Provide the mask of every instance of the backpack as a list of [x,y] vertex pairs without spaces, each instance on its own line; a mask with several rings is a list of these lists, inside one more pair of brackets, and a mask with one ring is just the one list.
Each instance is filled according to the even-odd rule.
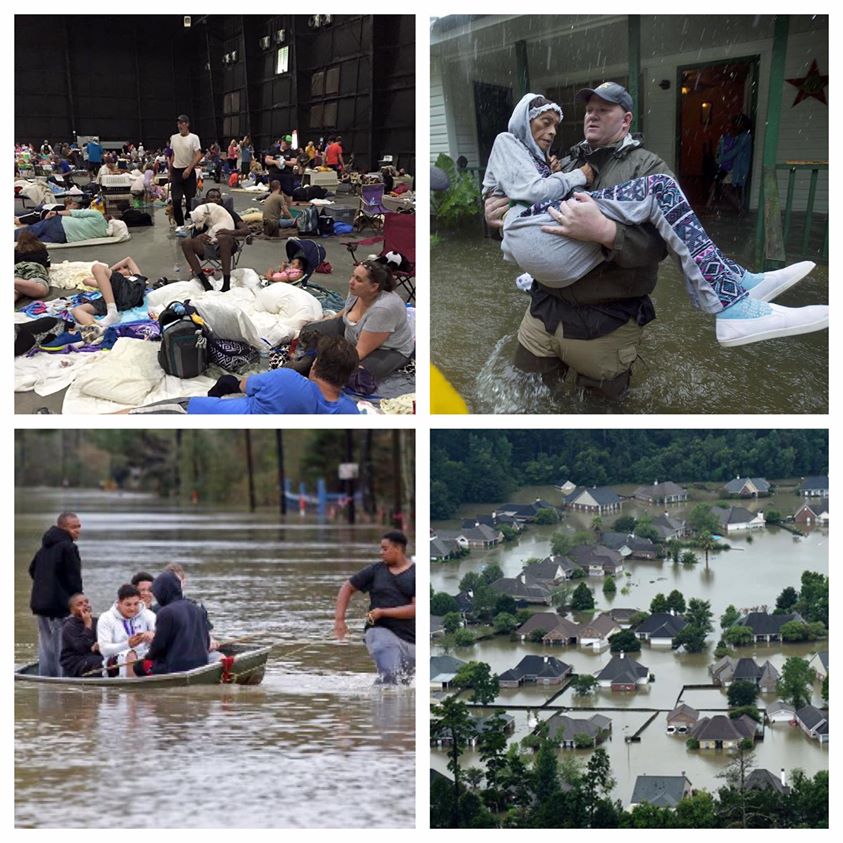
[[318,222],[319,234],[322,236],[329,236],[334,234],[334,227],[335,221],[333,217],[326,214],[321,214],[318,218]]
[[[187,302],[173,302],[159,315],[159,323],[161,331],[161,346],[158,353],[158,362],[165,373],[182,378],[191,378],[202,374],[208,366],[208,337],[196,309]],[[199,322],[194,321],[194,315],[200,320]]]
[[319,224],[319,212],[315,207],[309,206],[302,209],[296,218],[296,225],[299,234],[312,235],[317,235],[320,233]]

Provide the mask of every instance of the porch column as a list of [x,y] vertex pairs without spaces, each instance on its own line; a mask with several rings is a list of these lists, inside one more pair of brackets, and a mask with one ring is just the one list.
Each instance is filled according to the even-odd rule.
[[633,118],[629,131],[634,132],[639,130],[640,94],[641,52],[640,48],[641,38],[641,24],[639,15],[628,15],[628,65],[629,69],[628,90],[633,102]]
[[527,45],[525,40],[520,40],[515,42],[516,74],[516,94],[518,99],[526,95],[530,90],[530,86],[529,69],[527,57]]

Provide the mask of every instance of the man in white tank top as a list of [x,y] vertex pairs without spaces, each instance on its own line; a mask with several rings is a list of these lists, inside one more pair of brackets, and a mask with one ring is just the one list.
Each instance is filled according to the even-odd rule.
[[187,114],[182,114],[177,117],[178,133],[171,135],[169,143],[172,153],[169,161],[172,199],[173,203],[173,217],[178,227],[183,230],[184,224],[183,199],[189,214],[192,199],[196,195],[197,183],[195,168],[202,157],[202,148],[198,136],[190,132],[190,122]]

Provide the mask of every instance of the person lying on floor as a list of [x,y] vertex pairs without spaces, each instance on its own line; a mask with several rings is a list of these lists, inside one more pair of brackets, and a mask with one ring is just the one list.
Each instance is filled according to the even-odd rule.
[[65,200],[65,210],[49,212],[43,220],[27,226],[21,226],[15,229],[15,242],[25,232],[29,232],[44,243],[68,243],[104,237],[108,236],[107,221],[103,213],[90,209],[83,209],[79,200],[67,196]]
[[49,292],[49,272],[50,260],[46,246],[31,231],[27,230],[22,232],[16,243],[15,250],[15,276],[14,280],[15,296],[15,301],[24,296],[34,299],[43,299]]
[[222,266],[223,278],[222,292],[228,291],[230,287],[232,257],[239,247],[235,239],[247,236],[250,232],[249,228],[237,214],[224,208],[221,191],[215,187],[206,191],[205,204],[197,206],[189,215],[194,224],[194,236],[182,240],[181,248],[194,276],[202,285],[206,291],[213,289],[202,270],[200,259],[219,258]]
[[160,413],[199,414],[359,414],[355,402],[341,392],[358,367],[360,361],[353,345],[342,337],[324,336],[319,341],[315,357],[308,378],[289,368],[280,368],[238,379],[232,375],[222,376],[207,396],[162,401],[120,413],[125,414]]
[[[71,310],[71,314],[80,326],[97,325],[104,327],[120,322],[119,311],[129,310],[143,303],[148,278],[142,274],[139,267],[130,256],[109,267],[97,262],[92,267],[92,277],[85,279],[84,284],[98,288],[103,296],[93,302],[77,306]],[[96,317],[101,317],[97,323]]]

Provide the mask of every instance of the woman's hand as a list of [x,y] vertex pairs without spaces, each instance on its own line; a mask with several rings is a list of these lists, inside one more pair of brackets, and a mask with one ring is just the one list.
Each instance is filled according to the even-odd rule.
[[509,201],[508,197],[491,196],[485,200],[484,207],[484,214],[486,223],[489,228],[497,230],[503,228],[503,218],[509,208]]
[[586,163],[580,168],[584,174],[586,178],[586,186],[591,187],[593,183],[594,179],[594,172],[590,165],[591,164]]
[[549,160],[550,169],[552,173],[561,172],[561,164],[556,156],[552,155]]

